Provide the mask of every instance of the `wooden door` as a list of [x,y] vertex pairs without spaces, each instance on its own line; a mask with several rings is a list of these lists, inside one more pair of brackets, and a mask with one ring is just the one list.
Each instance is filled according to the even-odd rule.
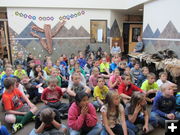
[[0,19],[0,58],[8,58],[10,62],[10,55],[9,48],[8,33],[8,25],[6,20],[5,19],[1,21]]
[[142,24],[130,24],[129,33],[129,50],[128,51],[129,53],[133,52],[133,51],[135,47],[137,42],[137,38],[138,36],[142,36]]

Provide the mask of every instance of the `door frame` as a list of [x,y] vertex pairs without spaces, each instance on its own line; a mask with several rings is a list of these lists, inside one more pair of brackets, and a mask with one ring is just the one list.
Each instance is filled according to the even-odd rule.
[[124,54],[128,54],[129,52],[129,37],[130,33],[129,32],[130,24],[142,24],[143,27],[143,23],[141,22],[124,22],[123,25],[123,34],[124,48]]
[[[133,34],[133,28],[135,27],[136,28],[140,28],[141,30],[140,35],[137,36],[142,36],[143,26],[142,24],[130,24],[129,31],[129,46],[128,53],[133,51],[133,50],[135,47],[135,45],[137,42],[133,42],[132,40],[133,36],[132,38]],[[133,46],[130,46],[131,43],[135,44]]]

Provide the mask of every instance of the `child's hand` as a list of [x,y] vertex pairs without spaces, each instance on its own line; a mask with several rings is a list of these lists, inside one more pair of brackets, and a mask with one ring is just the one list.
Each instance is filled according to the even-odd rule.
[[85,107],[82,107],[81,112],[81,114],[86,115],[88,111],[88,107],[87,106],[83,106]]
[[135,111],[133,112],[138,113],[139,113],[141,109],[142,109],[140,104],[135,107]]
[[144,125],[143,127],[143,131],[146,133],[148,133],[149,130],[148,125]]
[[38,76],[41,77],[42,75],[41,71],[40,73],[39,71]]
[[172,113],[168,114],[167,113],[167,118],[171,120],[174,120],[175,119],[175,115]]

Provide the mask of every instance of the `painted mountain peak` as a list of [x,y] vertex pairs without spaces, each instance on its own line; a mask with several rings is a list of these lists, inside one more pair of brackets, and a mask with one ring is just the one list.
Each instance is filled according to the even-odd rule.
[[153,32],[149,24],[148,24],[145,29],[143,33],[143,38],[152,38],[153,36]]
[[[39,32],[32,30],[32,26],[37,24],[35,24],[35,23],[31,21],[22,31],[19,35],[12,29],[10,29],[10,33],[11,31],[12,35],[16,35],[17,38],[22,38],[17,40],[19,44],[26,46],[27,45],[31,42],[32,39],[28,39],[24,40],[23,38],[32,38],[34,37],[29,33],[32,32],[33,32],[44,38],[45,37],[44,33],[40,32]],[[64,25],[59,32],[54,36],[57,37],[89,37],[90,35],[88,31],[86,31],[86,29],[82,26],[78,29],[77,29],[73,26],[69,29],[67,29]],[[57,28],[57,24],[52,28],[52,32],[53,31]],[[37,40],[34,40],[38,42],[39,42],[38,38]]]
[[115,19],[111,28],[110,32],[110,36],[113,37],[120,37],[121,35],[119,27],[117,22],[116,19]]
[[157,29],[153,34],[153,32],[149,24],[147,24],[143,33],[143,38],[168,38],[173,39],[180,38],[180,32],[179,34],[174,24],[170,21],[169,22],[161,33],[160,32],[158,28]]
[[9,29],[10,37],[16,38],[18,35],[10,26]]
[[78,28],[79,34],[79,36],[82,37],[89,37],[90,35],[84,28],[83,26],[80,26],[79,30]]
[[159,37],[161,33],[160,33],[159,29],[156,29],[155,33],[153,34],[153,38],[158,38]]
[[169,22],[166,26],[162,32],[160,36],[162,38],[180,38],[180,36],[177,30],[174,25],[170,20]]

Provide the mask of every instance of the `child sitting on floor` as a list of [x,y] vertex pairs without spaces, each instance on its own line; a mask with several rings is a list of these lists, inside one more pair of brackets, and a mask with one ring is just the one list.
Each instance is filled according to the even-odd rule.
[[26,71],[22,69],[22,65],[17,65],[16,68],[18,68],[14,71],[14,75],[21,79],[22,79],[23,76],[28,74],[26,72]]
[[108,84],[110,89],[113,90],[117,91],[118,90],[118,86],[120,85],[122,81],[119,70],[117,67],[113,72],[113,74],[110,78]]
[[1,88],[0,93],[3,93],[4,91],[4,80],[9,77],[14,77],[13,72],[13,71],[12,67],[8,66],[7,68],[6,66],[5,73],[2,77],[1,80]]
[[94,89],[94,98],[95,102],[94,100],[93,104],[98,111],[102,106],[103,105],[107,94],[109,90],[107,86],[105,85],[105,81],[103,77],[99,77],[98,79],[98,83],[96,87]]
[[150,99],[147,101],[151,104],[153,101],[156,94],[157,90],[159,90],[159,88],[156,82],[155,81],[156,76],[155,75],[154,73],[149,73],[147,76],[147,80],[143,82],[142,87],[141,85],[141,89],[145,91],[146,92],[146,96],[149,97],[146,99]]
[[81,91],[77,93],[75,97],[75,101],[71,106],[69,109],[68,116],[68,125],[70,129],[70,135],[78,135],[82,134],[91,135],[99,135],[102,129],[102,128],[101,124],[97,124],[98,120],[96,113],[96,111],[94,107],[90,102],[89,104],[89,99],[88,94],[83,91]]
[[120,75],[123,75],[126,67],[126,63],[124,62],[120,62],[118,69],[119,69],[120,73]]
[[125,74],[121,76],[122,80],[122,82],[119,86],[118,89],[118,93],[122,98],[123,102],[126,104],[130,100],[132,95],[134,91],[138,91],[143,92],[143,90],[139,88],[135,85],[132,83],[131,82],[131,77],[128,75]]
[[57,87],[58,80],[55,78],[51,77],[50,79],[49,77],[48,83],[48,87],[44,89],[43,93],[42,91],[41,99],[45,104],[46,105],[52,108],[53,108],[57,109],[62,116],[63,118],[65,114],[66,113],[68,112],[68,104],[64,103],[61,102],[61,98],[63,94],[63,93],[62,89],[58,86]]
[[139,87],[141,87],[142,83],[147,79],[147,74],[149,74],[149,70],[148,67],[143,67],[142,70],[142,74],[138,76],[137,85]]
[[127,66],[131,68],[133,68],[136,62],[137,62],[135,58],[131,58],[130,61]]
[[[125,109],[125,113],[127,117],[126,116],[127,120],[126,119],[127,128],[128,128],[134,131],[135,134],[137,134],[141,135],[147,133],[148,133],[154,129],[154,127],[157,127],[157,123],[155,119],[153,117],[149,117],[149,115],[147,109],[147,105],[146,98],[144,93],[136,92],[134,92],[130,101],[131,102],[127,104]],[[142,124],[140,125],[138,127],[138,124]]]
[[160,88],[161,88],[161,92],[157,94],[154,100],[154,101],[151,114],[157,121],[160,126],[165,127],[165,120],[173,120],[177,119],[180,120],[180,114],[175,111],[176,104],[176,100],[174,96],[174,91],[172,87],[172,84],[170,83],[165,83],[163,84],[162,84]]
[[124,74],[129,75],[131,77],[131,81],[134,85],[135,81],[135,80],[132,74],[131,75],[131,71],[130,67],[126,66],[124,72]]
[[29,135],[55,135],[53,134],[58,135],[64,135],[67,131],[67,129],[65,125],[61,124],[61,121],[60,116],[57,110],[50,108],[46,108],[42,109],[36,116],[35,123],[35,129],[33,129]]
[[44,70],[47,74],[49,76],[53,67],[52,65],[52,61],[47,61],[46,64],[46,68],[45,66]]
[[24,76],[21,81],[22,84],[25,88],[26,89],[29,96],[30,101],[32,98],[32,102],[35,104],[39,102],[40,100],[40,94],[38,90],[39,88],[42,89],[41,85],[43,84],[39,84],[39,85],[34,83],[34,80],[30,79],[28,76]]
[[142,74],[139,63],[137,62],[133,65],[135,66],[131,69],[131,73],[135,80],[135,84],[137,84],[138,79],[139,75],[141,75]]
[[70,97],[69,98],[69,103],[72,104],[70,103],[74,102],[74,97],[75,97],[77,92],[80,91],[84,91],[89,94],[90,94],[91,91],[90,88],[85,85],[81,83],[81,77],[79,73],[74,72],[72,75],[71,80],[72,78],[72,83],[69,83],[67,90],[67,94],[68,93]]
[[[13,123],[13,132],[16,132],[22,128],[26,123],[30,121],[36,112],[37,111],[37,107],[33,104],[31,103],[29,99],[16,88],[15,87],[15,79],[13,78],[6,78],[4,81],[4,85],[6,89],[2,97],[2,102],[4,106],[5,112],[6,110],[5,121],[8,123]],[[23,100],[28,104],[25,104],[22,102],[22,98]]]
[[[120,134],[127,135],[128,133],[128,132],[125,119],[125,115],[124,108],[120,103],[120,99],[117,92],[111,91],[109,91],[106,97],[105,103],[107,104],[103,105],[101,109],[102,119],[104,127],[101,133],[101,135],[113,134]],[[129,135],[135,135],[133,131],[129,130]]]
[[99,69],[96,67],[95,66],[92,70],[92,74],[89,79],[89,86],[93,92],[94,88],[95,86],[96,88],[97,84],[98,81],[97,80],[100,75],[99,74]]
[[175,88],[176,86],[177,85],[167,80],[168,74],[165,72],[160,72],[159,74],[159,78],[156,82],[158,85],[159,88],[162,84],[166,83],[170,83],[174,84]]
[[110,75],[109,69],[110,67],[109,68],[109,63],[107,62],[105,57],[102,58],[102,63],[100,65],[100,73],[105,75],[107,75],[105,76]]

